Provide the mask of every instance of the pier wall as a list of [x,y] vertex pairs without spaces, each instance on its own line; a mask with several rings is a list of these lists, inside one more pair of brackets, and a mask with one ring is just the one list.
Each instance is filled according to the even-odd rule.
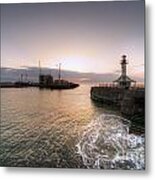
[[125,89],[114,87],[92,87],[91,90],[91,99],[98,102],[104,103],[109,105],[118,107],[121,113],[126,116],[134,116],[138,114],[144,116],[145,108],[145,92],[144,88],[137,88]]

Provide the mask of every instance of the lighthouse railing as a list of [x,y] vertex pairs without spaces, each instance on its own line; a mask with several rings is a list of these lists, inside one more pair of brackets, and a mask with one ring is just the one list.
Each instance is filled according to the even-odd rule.
[[[99,87],[106,88],[121,88],[118,83],[112,82],[114,83],[110,82],[102,82],[98,84]],[[145,85],[144,87],[144,83],[140,82],[136,83],[131,83],[131,85],[129,89],[144,89]]]

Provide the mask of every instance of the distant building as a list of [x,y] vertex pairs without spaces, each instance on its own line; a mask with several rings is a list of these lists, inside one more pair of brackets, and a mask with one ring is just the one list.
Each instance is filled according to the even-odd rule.
[[39,85],[43,87],[47,87],[52,85],[53,83],[53,77],[50,75],[39,75]]
[[131,83],[135,83],[134,84],[137,82],[133,80],[127,76],[126,67],[128,63],[126,59],[126,55],[123,55],[122,58],[120,65],[121,63],[121,74],[119,78],[112,82],[116,83],[117,83],[117,84],[120,88],[129,89],[131,87]]

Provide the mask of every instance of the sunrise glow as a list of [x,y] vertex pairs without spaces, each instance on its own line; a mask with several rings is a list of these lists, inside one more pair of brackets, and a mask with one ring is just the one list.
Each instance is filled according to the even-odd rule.
[[129,74],[138,76],[144,79],[144,24],[143,19],[144,13],[142,8],[143,4],[138,1],[133,1],[134,5],[131,5],[130,2],[117,2],[114,7],[104,1],[104,6],[100,6],[100,3],[95,4],[91,3],[75,3],[44,5],[45,6],[30,4],[25,5],[19,4],[10,6],[6,5],[3,6],[1,12],[1,63],[2,67],[6,67],[19,68],[24,66],[33,67],[38,67],[38,62],[40,59],[42,67],[55,68],[58,63],[62,63],[62,69],[67,70],[82,72],[107,73],[114,73],[120,69],[120,65],[119,64],[121,55],[126,53],[129,63],[128,70]]

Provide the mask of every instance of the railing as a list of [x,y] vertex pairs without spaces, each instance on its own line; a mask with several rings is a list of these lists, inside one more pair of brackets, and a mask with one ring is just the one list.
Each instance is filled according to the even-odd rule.
[[[118,84],[114,83],[104,82],[103,83],[99,83],[98,87],[99,85],[99,87],[110,88],[121,88]],[[130,89],[144,89],[145,88],[144,83],[131,83]]]
[[104,82],[106,83],[101,83],[100,82],[99,87],[111,87],[112,88],[117,87],[119,86],[113,83]]

